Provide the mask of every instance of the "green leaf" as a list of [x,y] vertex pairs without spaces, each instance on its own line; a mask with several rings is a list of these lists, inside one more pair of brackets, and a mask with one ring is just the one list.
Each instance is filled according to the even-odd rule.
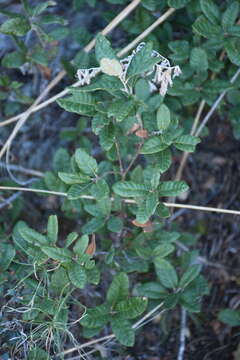
[[201,9],[210,22],[214,24],[218,23],[220,18],[220,11],[217,5],[211,0],[200,0],[200,3]]
[[163,258],[167,256],[175,250],[175,248],[172,244],[164,243],[165,244],[161,244],[155,247],[153,251],[153,257],[157,257],[154,260],[154,262],[157,266],[158,259],[159,259]]
[[80,88],[83,93],[85,91],[90,92],[94,91],[103,90],[108,92],[112,95],[116,96],[122,93],[123,85],[121,81],[116,77],[110,76],[106,74],[102,74],[104,75],[101,75],[94,81],[90,84]]
[[226,324],[230,325],[231,326],[240,326],[240,310],[225,309],[225,310],[220,311],[219,315],[218,316],[219,320]]
[[86,270],[87,277],[87,281],[92,284],[97,285],[99,284],[100,280],[100,272],[98,268],[96,267],[93,268],[88,270]]
[[201,15],[197,19],[194,23],[193,26],[193,30],[198,34],[204,37],[208,38],[217,37],[221,38],[222,31],[220,26],[213,24],[209,21],[208,21],[206,17]]
[[164,143],[163,142],[158,136],[155,136],[150,138],[145,141],[143,146],[141,150],[141,154],[150,154],[157,153],[164,150],[168,147],[168,144]]
[[127,274],[126,274],[122,272],[114,276],[114,277],[112,282],[108,290],[107,295],[107,302],[114,306],[116,303],[127,298],[129,294],[129,282]]
[[82,228],[82,232],[86,234],[89,234],[94,233],[103,227],[105,223],[105,218],[101,217],[95,217],[85,224]]
[[19,16],[18,17],[12,18],[4,22],[0,27],[0,32],[10,35],[23,36],[31,29],[30,25],[28,21],[25,17]]
[[78,234],[75,232],[71,232],[67,237],[66,239],[65,246],[68,247],[78,238]]
[[88,175],[92,176],[96,176],[96,175],[98,171],[98,166],[96,160],[88,154],[85,150],[81,149],[77,149],[75,153],[75,158],[78,166],[81,171]]
[[240,61],[239,44],[239,40],[237,39],[231,38],[230,40],[230,38],[226,40],[224,44],[227,54],[229,58],[232,63],[238,66],[240,66]]
[[56,293],[60,294],[65,286],[69,283],[69,281],[66,270],[61,266],[61,267],[54,271],[52,277],[51,276],[51,281],[50,285],[52,289],[53,288]]
[[25,62],[26,61],[25,54],[19,51],[14,51],[12,52],[7,54],[3,57],[2,62],[2,66],[9,68],[18,68],[22,66]]
[[57,100],[58,105],[68,112],[71,112],[88,116],[92,116],[95,114],[95,110],[93,106],[80,103],[76,100],[76,97],[70,96],[69,97]]
[[80,322],[81,325],[88,328],[96,328],[101,327],[101,328],[109,321],[110,317],[109,315],[110,311],[109,306],[105,304],[103,304],[93,308],[87,309],[87,311],[84,315]]
[[87,235],[83,235],[76,243],[73,248],[74,253],[76,253],[78,255],[83,255],[85,252],[87,248],[89,241],[89,237]]
[[158,188],[160,197],[161,196],[177,196],[183,192],[186,192],[189,188],[189,186],[183,181],[166,181],[164,182],[160,182],[160,184]]
[[159,203],[159,204],[157,208],[157,213],[160,217],[165,218],[170,217],[171,215],[169,208],[166,207],[163,203]]
[[3,243],[0,243],[1,263],[0,261],[0,270],[3,271],[7,270],[10,264],[14,258],[16,253],[16,251],[12,245]]
[[87,277],[85,269],[80,265],[77,263],[72,263],[68,269],[68,275],[70,280],[73,285],[80,289],[85,287],[87,281]]
[[21,222],[19,225],[18,229],[21,236],[28,242],[36,246],[38,246],[47,245],[49,242],[47,238],[47,237],[28,227],[25,223]]
[[152,57],[152,43],[148,43],[142,47],[140,51],[136,52],[136,53],[131,61],[127,71],[127,79],[128,79],[136,75],[141,74],[153,68],[154,65],[160,61],[160,57]]
[[180,280],[179,285],[180,288],[184,288],[186,287],[197,277],[201,270],[201,266],[197,264],[193,265],[191,265],[188,269],[183,275]]
[[71,87],[70,90],[74,100],[76,101],[76,103],[89,106],[94,106],[95,104],[95,100],[93,96],[89,93],[85,91],[82,91],[82,88],[79,88]]
[[174,142],[174,146],[178,149],[182,151],[189,152],[194,152],[195,150],[196,145],[201,141],[200,138],[196,137],[192,135],[180,135]]
[[124,197],[134,197],[145,196],[148,194],[148,190],[146,186],[141,184],[137,184],[131,181],[125,181],[123,182],[118,182],[113,185],[113,190],[116,194],[121,196]]
[[46,246],[42,246],[41,249],[48,257],[61,262],[69,262],[73,259],[72,258],[73,255],[71,251],[65,248],[61,248]]
[[137,297],[133,297],[127,300],[123,300],[117,303],[115,307],[115,311],[117,312],[118,316],[120,316],[124,319],[131,319],[135,318],[140,315],[144,312],[146,308],[148,303],[147,298]]
[[65,183],[70,185],[75,184],[81,184],[89,182],[92,179],[88,176],[83,174],[77,174],[61,172],[58,172],[58,175],[61,180]]
[[156,282],[146,282],[148,283],[140,284],[137,287],[137,293],[141,296],[145,296],[151,299],[158,299],[166,296],[167,293],[165,288],[160,284]]
[[178,283],[178,279],[177,274],[173,266],[167,261],[163,259],[158,258],[156,263],[155,264],[155,268],[157,276],[162,284],[164,286],[167,288],[173,288],[171,289],[177,288]]
[[108,108],[108,116],[111,117],[111,116],[115,118],[117,122],[121,122],[122,121],[130,114],[133,109],[135,105],[133,101],[126,101],[126,99],[121,99],[111,103]]
[[47,233],[47,237],[50,243],[51,243],[55,244],[57,240],[58,236],[58,219],[56,215],[52,215],[48,217]]
[[239,12],[239,4],[237,1],[233,1],[232,3],[228,5],[226,10],[225,11],[222,16],[222,25],[224,30],[228,30],[228,28],[234,25],[237,19]]
[[31,15],[35,16],[38,16],[43,12],[50,6],[55,6],[56,4],[56,2],[54,1],[46,1],[38,5],[33,9],[33,14]]
[[198,72],[205,71],[208,69],[208,61],[207,54],[205,50],[199,47],[196,47],[192,49],[190,55],[190,64],[193,69]]
[[109,231],[118,233],[119,231],[120,233],[123,227],[123,220],[119,217],[113,216],[108,220],[107,225],[107,227]]
[[108,126],[104,126],[99,132],[99,141],[101,146],[105,151],[109,151],[111,149],[115,142],[115,129],[113,124],[109,124]]
[[165,104],[163,104],[158,108],[157,115],[157,122],[158,128],[161,132],[162,131],[166,130],[169,126],[171,121],[170,112],[168,108]]
[[171,152],[169,148],[166,149],[158,153],[157,157],[158,161],[157,160],[157,165],[159,169],[162,173],[167,171],[171,165],[172,159]]
[[95,51],[96,58],[99,63],[104,58],[113,59],[117,59],[117,58],[114,51],[111,46],[111,44],[107,39],[105,36],[100,33],[99,33],[96,38]]
[[86,194],[89,190],[92,183],[87,183],[89,184],[75,184],[71,186],[67,193],[67,198],[70,200],[76,200],[82,198],[82,196]]
[[94,198],[99,201],[99,200],[103,200],[101,199],[108,197],[109,193],[109,187],[107,183],[104,179],[99,179],[96,183],[91,186],[91,193]]
[[190,0],[168,0],[168,6],[171,7],[178,9],[182,8],[190,2]]
[[135,333],[130,324],[129,321],[121,318],[116,317],[112,319],[111,324],[112,330],[117,339],[122,345],[127,346],[133,346],[135,341]]

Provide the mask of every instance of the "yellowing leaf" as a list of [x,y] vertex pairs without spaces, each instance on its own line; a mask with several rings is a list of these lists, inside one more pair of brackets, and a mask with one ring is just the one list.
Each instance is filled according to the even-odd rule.
[[120,62],[117,60],[116,59],[102,58],[100,62],[100,65],[102,72],[107,74],[111,76],[120,76],[122,72],[122,68]]

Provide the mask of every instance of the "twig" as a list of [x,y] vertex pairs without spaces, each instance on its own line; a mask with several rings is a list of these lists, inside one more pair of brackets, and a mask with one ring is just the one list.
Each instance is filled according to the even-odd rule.
[[21,192],[18,192],[14,194],[9,197],[10,198],[4,199],[5,200],[1,203],[0,204],[0,210],[4,208],[5,206],[9,205],[16,199],[21,195]]
[[131,50],[142,40],[152,32],[156,27],[162,23],[171,15],[177,10],[173,8],[170,8],[161,16],[151,25],[136,38],[116,55],[121,56],[125,54]]
[[[167,203],[162,203],[167,207],[180,208],[193,210],[202,211],[213,212],[231,214],[236,215],[240,215],[240,211],[219,208],[209,207],[199,206],[187,204]],[[67,197],[67,193],[54,191],[39,189],[30,188],[18,187],[4,186],[0,186],[0,190],[18,191],[33,192],[40,193],[44,193],[52,195],[62,196]],[[92,196],[86,195],[83,195],[79,198],[85,199],[94,200],[96,199]],[[123,199],[124,202],[130,204],[136,204],[136,201],[132,199]],[[111,197],[111,201],[115,200]]]
[[[110,334],[110,335],[105,336],[88,342],[73,348],[69,349],[58,354],[56,355],[58,356],[62,355],[66,355],[75,351],[80,350],[84,348],[89,347],[93,345],[103,341],[108,340],[115,338],[115,336],[114,334]],[[145,320],[151,317],[153,313],[157,311],[159,308],[163,306],[163,302],[159,304],[145,315],[131,327],[134,329],[137,329]]]
[[187,312],[185,308],[183,306],[181,309],[181,319],[180,336],[180,346],[178,354],[177,360],[183,360],[184,358],[185,344],[186,326],[187,316]]
[[[210,110],[204,118],[197,130],[196,129],[195,136],[199,136],[203,128],[207,123],[210,118],[227,92],[227,90],[224,90],[219,96],[216,100],[212,106]],[[240,73],[240,68],[238,68],[238,69],[235,73],[233,77],[231,78],[230,83],[233,84],[236,80],[238,77]]]
[[129,164],[125,171],[124,170],[123,176],[123,180],[125,179],[127,174],[131,168],[138,157],[140,153],[143,143],[144,142],[142,142],[138,144],[138,147],[136,152]]
[[124,171],[123,167],[122,160],[120,152],[119,145],[118,141],[115,141],[115,145],[117,154],[118,161],[119,163],[120,171],[122,179],[123,179]]
[[44,174],[41,172],[36,170],[25,168],[21,166],[17,165],[9,165],[7,166],[4,162],[0,162],[0,168],[2,167],[6,168],[7,167],[11,170],[18,172],[20,172],[26,175],[29,175],[39,177],[44,177]]
[[[109,33],[125,18],[138,6],[141,0],[133,0],[130,4],[119,13],[101,32],[103,35],[107,35]],[[63,79],[66,74],[66,73],[65,69],[59,72],[59,73],[49,84],[39,97],[37,98],[38,102],[39,103],[50,91],[53,88]],[[4,126],[16,121],[20,119],[30,108],[28,110],[5,121],[1,122],[0,121],[0,126]],[[89,52],[94,48],[95,44],[95,39],[93,39],[90,43],[86,45],[83,51],[88,52]],[[32,113],[41,109],[43,107],[39,107],[35,110],[36,106],[33,111],[30,113]],[[45,106],[49,105],[46,102]],[[54,100],[49,103],[56,101]],[[64,96],[65,94],[61,95]]]

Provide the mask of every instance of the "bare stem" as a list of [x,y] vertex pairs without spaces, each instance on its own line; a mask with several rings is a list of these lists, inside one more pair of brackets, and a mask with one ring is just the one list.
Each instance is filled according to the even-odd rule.
[[181,319],[180,336],[180,345],[177,360],[183,360],[184,358],[185,345],[186,331],[186,327],[187,313],[184,307],[182,307],[181,310]]
[[132,167],[134,163],[137,159],[140,153],[143,143],[144,142],[142,142],[138,144],[137,150],[131,161],[126,169],[123,174],[123,180],[125,180],[126,176]]
[[[240,215],[240,211],[219,208],[209,207],[199,206],[187,204],[183,204],[171,203],[167,202],[169,203],[162,203],[167,207],[180,208],[192,210],[201,211],[213,212],[231,214],[236,215]],[[4,186],[0,186],[0,190],[16,191],[33,192],[40,193],[44,193],[52,195],[62,196],[67,197],[67,193],[54,191],[39,189],[30,188],[18,187]],[[136,201],[132,199],[123,199],[124,202],[128,204],[136,204]],[[88,195],[82,195],[81,198],[84,199],[88,199],[92,200],[96,199],[92,196]],[[111,201],[115,200],[111,197]]]

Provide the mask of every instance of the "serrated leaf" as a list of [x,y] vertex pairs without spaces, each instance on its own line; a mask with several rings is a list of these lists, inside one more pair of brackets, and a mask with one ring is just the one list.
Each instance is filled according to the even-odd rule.
[[58,219],[56,215],[52,215],[48,217],[47,233],[47,237],[50,243],[51,243],[55,244],[58,238]]
[[171,152],[169,148],[166,149],[158,153],[157,157],[158,161],[157,160],[157,165],[159,169],[162,173],[168,170],[171,165],[172,159]]
[[135,333],[131,326],[131,325],[128,320],[123,319],[116,317],[112,319],[111,324],[112,330],[117,339],[122,345],[127,346],[133,346],[135,341]]
[[81,184],[89,182],[91,179],[89,176],[81,174],[77,174],[61,172],[58,172],[58,175],[61,180],[65,183],[69,185],[76,184]]
[[132,298],[118,302],[115,307],[115,311],[116,311],[118,316],[120,316],[124,319],[132,319],[140,315],[144,312],[146,308],[148,303],[147,298],[137,297],[132,297]]
[[83,195],[89,192],[90,188],[92,184],[93,183],[88,183],[86,184],[75,184],[71,186],[67,193],[67,198],[70,200],[76,200],[82,198]]
[[115,276],[114,277],[112,282],[108,290],[107,295],[107,302],[114,306],[116,303],[128,297],[129,293],[129,282],[128,277],[126,273],[121,272]]
[[69,266],[68,271],[68,275],[71,282],[76,287],[81,289],[85,287],[87,281],[87,277],[85,269],[80,265],[77,263],[73,263]]
[[99,33],[96,38],[95,51],[96,58],[99,63],[100,63],[103,58],[112,59],[116,59],[117,61],[117,58],[113,49],[112,48],[110,43],[105,36]]
[[7,270],[10,264],[14,258],[15,257],[16,251],[12,245],[10,244],[0,243],[0,250],[1,256],[0,269],[2,272]]
[[93,308],[89,308],[80,321],[80,324],[85,327],[90,328],[98,328],[98,327],[102,328],[109,320],[109,316],[110,310],[108,305],[104,304],[103,304]]
[[200,138],[190,135],[180,135],[174,142],[174,146],[178,149],[187,152],[191,152],[195,151],[195,148],[197,144],[201,141]]
[[232,63],[238,66],[240,66],[240,60],[239,43],[239,39],[230,38],[226,40],[224,44],[227,54],[229,58]]
[[48,246],[42,246],[41,249],[49,258],[60,261],[61,262],[70,262],[72,261],[72,257],[73,255],[71,251],[65,248],[60,248]]
[[211,0],[201,0],[200,3],[201,9],[210,22],[214,24],[218,23],[220,18],[220,11],[217,5]]
[[217,25],[211,23],[205,16],[202,15],[197,18],[193,25],[193,30],[198,34],[204,37],[208,38],[217,37],[221,38],[222,30],[221,32],[221,27]]
[[188,3],[191,1],[189,0],[168,0],[168,6],[171,7],[176,8],[174,9],[179,9],[183,7]]
[[141,74],[151,69],[155,64],[159,62],[160,59],[157,57],[152,57],[152,44],[148,43],[142,47],[142,49],[135,54],[131,61],[127,71],[127,79],[129,79],[134,76],[140,74]]
[[135,105],[133,101],[126,101],[126,99],[121,99],[113,102],[109,105],[108,110],[108,115],[109,117],[113,117],[119,122],[123,121],[131,112],[133,110],[134,106]]
[[77,101],[73,96],[69,96],[69,97],[57,100],[58,105],[68,112],[71,112],[88,116],[92,116],[95,114],[95,110],[93,106],[91,106],[79,103]]
[[73,248],[74,253],[76,253],[78,255],[83,255],[85,252],[87,248],[89,241],[89,237],[87,235],[83,235],[75,244]]
[[183,192],[186,192],[189,188],[189,186],[183,181],[167,181],[165,182],[161,182],[158,188],[159,192],[159,196],[177,196]]
[[230,326],[239,326],[240,324],[240,310],[226,309],[219,312],[218,319],[224,323],[229,325]]
[[157,125],[159,130],[162,131],[166,130],[169,127],[171,120],[170,112],[168,108],[165,104],[161,104],[157,111]]
[[20,223],[18,229],[19,232],[23,239],[32,244],[36,246],[38,246],[47,245],[49,242],[46,236],[45,236],[30,228],[24,223]]
[[164,150],[168,147],[168,144],[164,143],[158,136],[155,136],[150,138],[145,141],[143,146],[141,150],[141,154],[150,154],[157,153]]
[[97,217],[92,219],[88,222],[82,227],[82,232],[86,234],[90,234],[94,233],[103,227],[105,223],[105,218],[101,217]]
[[140,284],[138,285],[136,289],[138,294],[141,296],[145,296],[151,299],[158,299],[166,296],[167,292],[165,288],[160,284],[156,282],[146,282],[148,283]]
[[31,29],[30,25],[28,21],[25,17],[19,16],[18,17],[12,18],[4,22],[0,27],[0,32],[10,35],[23,36]]
[[88,154],[85,150],[81,149],[77,149],[75,153],[75,158],[78,166],[81,171],[88,175],[95,176],[96,176],[98,170],[98,166],[96,160]]
[[237,1],[233,1],[232,3],[228,5],[225,11],[222,16],[222,25],[224,30],[228,30],[229,27],[235,24],[236,21],[239,13],[239,4]]
[[165,244],[161,244],[155,247],[152,254],[153,257],[157,257],[154,259],[154,263],[157,265],[158,260],[167,256],[175,250],[175,248],[172,244],[164,243]]
[[76,232],[72,232],[67,236],[65,244],[65,247],[69,247],[78,237],[78,234]]
[[187,270],[182,276],[180,280],[179,285],[180,288],[184,288],[186,287],[197,277],[201,270],[201,266],[197,264],[193,264],[195,265],[191,265]]
[[208,69],[208,59],[207,54],[205,50],[199,47],[196,47],[192,49],[190,55],[190,64],[193,69],[198,72],[205,71]]
[[155,264],[155,267],[156,273],[159,279],[163,286],[164,286],[167,288],[171,288],[173,289],[177,287],[178,283],[178,279],[177,274],[173,266],[167,261],[163,259],[158,258]]
[[32,16],[38,16],[43,12],[49,7],[51,6],[55,6],[57,2],[49,0],[51,1],[46,1],[41,4],[38,5],[34,7]]
[[124,197],[134,197],[145,196],[148,194],[148,190],[146,186],[141,184],[137,184],[131,181],[126,181],[122,182],[118,182],[113,185],[113,191],[118,195]]

